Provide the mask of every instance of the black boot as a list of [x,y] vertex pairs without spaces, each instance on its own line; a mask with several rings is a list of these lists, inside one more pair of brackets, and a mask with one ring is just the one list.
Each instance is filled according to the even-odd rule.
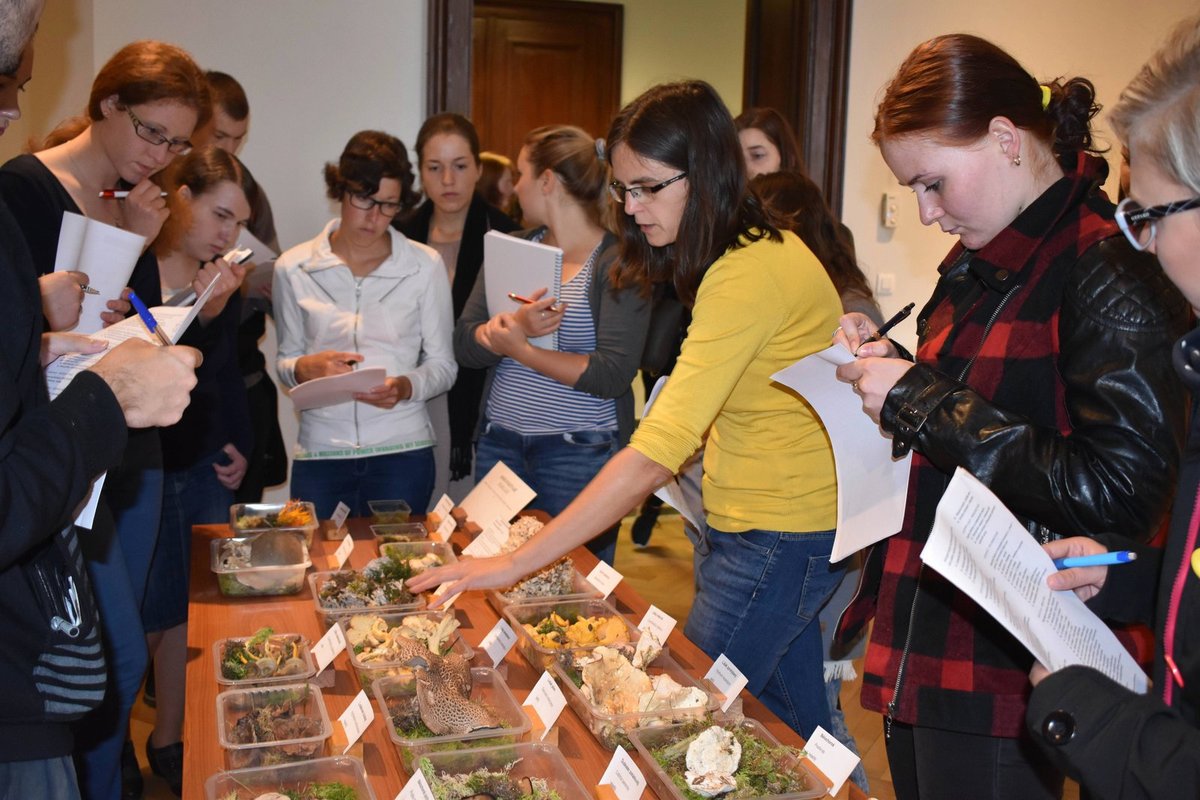
[[127,738],[124,744],[121,756],[121,774],[122,790],[121,794],[122,800],[141,800],[144,792],[144,782],[131,739]]
[[147,759],[153,773],[163,778],[176,796],[182,797],[183,749],[182,742],[178,742],[159,748],[152,746],[152,738],[147,740],[146,749]]

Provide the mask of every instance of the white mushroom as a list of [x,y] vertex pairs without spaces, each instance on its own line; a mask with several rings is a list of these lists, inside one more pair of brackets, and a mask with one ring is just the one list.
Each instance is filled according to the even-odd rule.
[[733,775],[737,770],[741,754],[741,745],[732,734],[717,726],[712,726],[694,739],[687,749],[685,779],[692,790],[706,797],[713,797],[735,790],[736,784]]

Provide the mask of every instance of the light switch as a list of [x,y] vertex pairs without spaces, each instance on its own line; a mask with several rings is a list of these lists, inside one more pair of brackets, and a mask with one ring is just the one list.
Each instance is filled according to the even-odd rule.
[[876,295],[882,297],[891,296],[895,291],[895,273],[880,273],[877,278]]
[[880,224],[885,228],[893,229],[897,227],[898,205],[898,197],[896,192],[884,192],[881,203],[880,216]]

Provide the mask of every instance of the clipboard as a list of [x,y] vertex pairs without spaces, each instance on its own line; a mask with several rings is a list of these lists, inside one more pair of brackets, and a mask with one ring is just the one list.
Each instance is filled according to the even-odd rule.
[[[496,231],[489,231],[484,238],[484,252],[483,275],[489,316],[514,311],[522,304],[509,298],[509,293],[527,296],[541,288],[546,288],[551,296],[559,297],[561,290],[563,251],[559,248],[516,237]],[[531,339],[529,343],[544,349],[557,350],[557,332]]]

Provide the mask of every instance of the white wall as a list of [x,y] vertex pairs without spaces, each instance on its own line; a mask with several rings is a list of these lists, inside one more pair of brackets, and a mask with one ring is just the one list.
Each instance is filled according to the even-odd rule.
[[[1009,51],[1038,79],[1081,75],[1094,81],[1101,104],[1111,108],[1122,89],[1175,22],[1195,11],[1194,0],[1161,0],[1136,4],[1136,14],[1128,0],[1011,0],[1005,3],[965,3],[960,0],[856,0],[852,31],[843,220],[854,232],[859,259],[873,278],[882,272],[896,275],[896,294],[881,299],[885,315],[914,299],[920,307],[930,295],[936,279],[936,267],[955,241],[934,228],[920,226],[914,195],[906,188],[900,188],[869,140],[876,105],[886,82],[914,46],[935,35],[964,31],[986,37]],[[878,225],[881,194],[889,190],[900,194],[899,226],[892,231]],[[899,329],[901,341],[915,344],[915,316]],[[1109,159],[1114,179],[1108,185],[1110,196],[1115,197],[1115,175],[1120,153],[1115,148]]]

